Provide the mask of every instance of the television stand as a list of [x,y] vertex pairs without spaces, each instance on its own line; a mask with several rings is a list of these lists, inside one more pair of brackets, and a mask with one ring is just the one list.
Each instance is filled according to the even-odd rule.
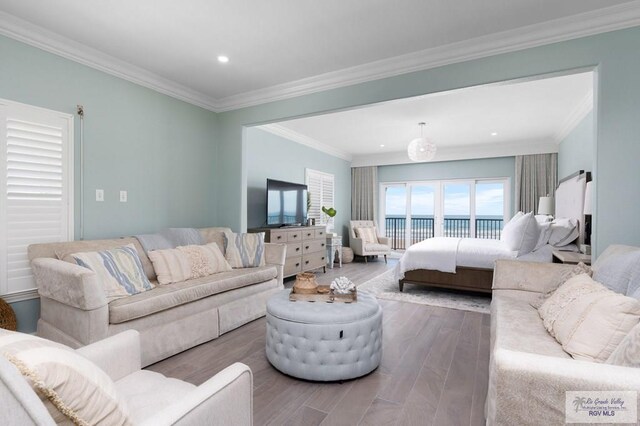
[[276,228],[257,228],[249,229],[248,232],[252,233],[265,232],[265,242],[270,243],[282,243],[287,245],[286,257],[283,274],[284,278],[303,272],[311,271],[322,267],[326,273],[327,258],[326,243],[326,226],[289,226],[288,223],[286,227]]

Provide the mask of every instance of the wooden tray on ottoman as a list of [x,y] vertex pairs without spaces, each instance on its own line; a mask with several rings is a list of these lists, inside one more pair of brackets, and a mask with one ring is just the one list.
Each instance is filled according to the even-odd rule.
[[299,301],[318,302],[335,303],[333,302],[342,303],[350,303],[357,302],[357,289],[348,294],[332,294],[329,286],[325,285],[325,286],[320,285],[318,288],[318,292],[314,294],[309,294],[295,293],[293,288],[291,291],[289,298],[290,301]]

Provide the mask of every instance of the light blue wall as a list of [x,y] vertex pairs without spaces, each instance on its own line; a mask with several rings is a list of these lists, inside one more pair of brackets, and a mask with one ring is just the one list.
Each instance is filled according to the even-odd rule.
[[[126,235],[151,231],[168,226],[207,226],[217,222],[215,205],[216,189],[213,184],[216,166],[216,114],[211,112],[5,37],[0,36],[0,98],[74,114],[78,103],[85,107],[85,239]],[[79,189],[80,158],[79,153],[80,119],[75,117],[75,213],[76,237],[79,236]],[[105,202],[95,202],[95,191],[98,187],[105,190]],[[120,190],[128,190],[128,203],[120,203],[117,198]]]
[[350,162],[327,154],[257,128],[248,128],[245,133],[248,201],[247,206],[247,213],[248,227],[257,227],[264,226],[266,219],[266,178],[305,184],[305,169],[308,168],[334,175],[335,189],[335,207],[337,211],[335,232],[344,237],[344,244],[348,243],[347,230],[351,208],[351,173]]
[[242,129],[244,125],[273,122],[391,100],[484,84],[579,69],[593,68],[597,70],[597,90],[594,120],[597,124],[597,139],[594,153],[595,197],[593,247],[596,255],[613,242],[640,245],[640,227],[636,225],[640,213],[640,204],[637,200],[637,185],[640,180],[640,167],[636,167],[640,154],[640,121],[637,116],[640,93],[640,27],[603,34],[445,66],[336,89],[219,114],[219,156],[222,160],[218,168],[219,195],[225,202],[225,208],[218,211],[219,222],[237,228],[246,227],[246,191],[245,187],[246,175],[242,160],[243,156]]
[[467,160],[428,163],[395,165],[378,167],[378,182],[397,182],[454,179],[493,178],[508,178],[511,192],[511,215],[513,213],[515,182],[515,157],[503,157],[499,158],[491,158]]
[[[0,98],[74,114],[78,103],[85,106],[85,239],[127,235],[152,231],[168,226],[204,226],[217,224],[215,173],[217,159],[215,139],[216,133],[216,114],[13,40],[0,36]],[[17,314],[21,331],[33,332],[39,313],[39,299],[11,304]],[[75,212],[76,238],[79,238],[79,184],[80,162],[79,150],[80,120],[75,116]],[[105,189],[105,201],[100,203],[95,201],[95,188]],[[120,203],[117,196],[120,190],[128,190],[128,203]]]
[[593,153],[595,146],[595,140],[594,115],[592,110],[560,143],[558,155],[558,177],[561,179],[579,170],[593,171],[594,162]]

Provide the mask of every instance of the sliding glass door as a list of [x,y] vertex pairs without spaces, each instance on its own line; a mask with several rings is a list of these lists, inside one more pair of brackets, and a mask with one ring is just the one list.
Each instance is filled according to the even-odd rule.
[[510,214],[509,201],[509,179],[483,180],[471,180],[412,182],[386,183],[381,185],[381,205],[384,217],[380,224],[382,232],[391,239],[393,250],[401,250],[426,239],[440,236],[466,238],[470,237],[499,239],[505,218]]

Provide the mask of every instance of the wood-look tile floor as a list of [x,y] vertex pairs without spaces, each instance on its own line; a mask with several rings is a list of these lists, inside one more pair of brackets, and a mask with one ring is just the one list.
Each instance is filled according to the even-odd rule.
[[[383,359],[378,369],[364,377],[339,383],[315,383],[291,378],[274,369],[267,360],[264,352],[266,324],[264,317],[209,342],[152,365],[148,369],[198,385],[237,360],[249,365],[254,375],[254,425],[484,425],[484,408],[488,379],[489,353],[489,315],[394,301],[380,300],[383,310]],[[343,275],[360,284],[382,273],[396,263],[392,259],[387,266],[381,258],[367,264],[357,262],[318,273],[318,283],[329,283],[333,278]],[[294,281],[289,280],[284,284],[290,287]]]

